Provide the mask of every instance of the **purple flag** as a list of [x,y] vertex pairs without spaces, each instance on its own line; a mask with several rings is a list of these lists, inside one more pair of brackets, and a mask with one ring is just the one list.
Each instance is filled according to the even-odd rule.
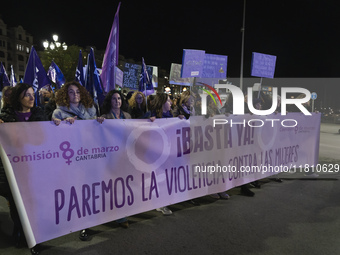
[[63,74],[59,68],[52,59],[52,62],[50,66],[47,74],[51,81],[55,83],[57,86],[59,90],[61,87],[65,82],[65,78]]
[[105,53],[103,60],[102,68],[102,72],[100,77],[102,81],[104,90],[105,92],[109,92],[111,90],[115,89],[115,68],[118,64],[119,50],[119,13],[120,5],[120,1],[114,19],[110,34]]
[[5,69],[1,61],[0,68],[0,90],[1,90],[6,86],[10,86],[10,82]]
[[154,93],[154,87],[153,89],[152,81],[147,71],[147,69],[146,65],[144,61],[144,58],[142,58],[142,68],[140,76],[139,85],[139,91],[143,92],[146,96],[150,95]]
[[[46,85],[51,85],[51,83],[47,76],[47,74],[40,60],[34,47],[32,46],[30,55],[27,64],[23,81],[25,83],[32,85],[33,88],[35,93],[41,88],[45,86]],[[35,98],[38,98],[37,94]]]
[[79,82],[80,84],[84,86],[85,84],[84,78],[84,74],[82,60],[82,54],[81,49],[79,53],[78,64],[76,70],[75,77],[75,81]]
[[99,74],[99,72],[96,66],[93,48],[91,48],[90,53],[88,57],[87,67],[85,77],[85,87],[90,94],[93,98],[95,102],[98,102],[100,106],[101,105],[105,97],[104,95],[102,86]]
[[11,74],[10,83],[12,87],[15,87],[17,83],[17,81],[14,73],[13,66],[12,64],[11,66]]

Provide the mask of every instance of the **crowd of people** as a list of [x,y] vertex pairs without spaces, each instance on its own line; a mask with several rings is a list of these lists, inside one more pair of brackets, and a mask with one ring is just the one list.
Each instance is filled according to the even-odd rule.
[[[14,87],[4,87],[2,94],[2,98],[0,118],[0,123],[7,122],[52,121],[57,127],[63,121],[72,124],[76,121],[81,120],[95,119],[102,124],[107,119],[148,119],[153,122],[156,118],[170,118],[177,117],[183,119],[188,119],[193,115],[201,115],[201,102],[200,95],[197,90],[188,90],[176,96],[172,96],[164,93],[158,93],[147,97],[141,92],[137,91],[133,91],[126,94],[118,90],[113,90],[107,93],[102,105],[99,106],[95,104],[93,99],[84,87],[77,82],[73,81],[65,84],[56,92],[48,85],[39,90],[39,104],[37,104],[33,87],[24,83],[20,83]],[[19,217],[4,169],[0,160],[0,195],[7,199],[10,209],[10,214],[14,224],[13,233],[13,238],[16,246],[19,247],[25,245],[25,239]],[[220,114],[228,115],[233,113],[232,104],[233,96],[229,96],[223,107],[219,109],[210,97],[207,98],[207,118]],[[255,96],[254,105],[256,109],[270,108],[272,103],[270,97],[261,93]],[[248,188],[252,187],[260,188],[260,184],[257,181],[252,183],[241,186],[241,193],[247,196],[254,196],[255,193]],[[229,195],[225,192],[209,195],[216,199],[229,199]],[[121,227],[129,228],[128,219],[124,218],[116,221]],[[87,240],[89,234],[86,228],[80,232],[79,236],[81,240]],[[172,211],[167,207],[155,209],[166,215],[171,215]],[[191,200],[186,201],[194,205],[199,205],[198,200]],[[34,254],[38,254],[38,250],[35,246],[31,251]],[[281,181],[279,178],[275,181]]]

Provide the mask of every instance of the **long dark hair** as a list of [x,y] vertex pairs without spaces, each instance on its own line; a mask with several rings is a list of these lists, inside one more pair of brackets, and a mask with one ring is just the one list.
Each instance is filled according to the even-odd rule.
[[116,90],[112,90],[110,91],[109,91],[104,100],[102,106],[101,110],[101,114],[107,114],[111,112],[111,101],[113,94],[115,94],[116,93],[120,95],[122,103],[121,108],[121,110],[125,109],[123,108],[125,101],[124,103],[124,98],[121,93],[120,91]]
[[22,106],[20,100],[24,97],[20,98],[20,96],[23,91],[25,96],[25,94],[29,88],[32,88],[34,92],[34,90],[33,87],[31,85],[24,83],[18,83],[13,89],[10,99],[10,103],[12,108],[16,111],[20,111],[22,110]]

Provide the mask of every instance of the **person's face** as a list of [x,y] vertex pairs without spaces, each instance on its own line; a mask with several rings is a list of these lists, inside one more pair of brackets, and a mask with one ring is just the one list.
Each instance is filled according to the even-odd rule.
[[79,103],[81,99],[80,92],[77,86],[74,85],[70,85],[68,89],[68,94],[70,102],[70,104],[79,104]]
[[141,94],[137,94],[135,98],[137,104],[142,104],[143,100],[143,96]]
[[166,102],[164,103],[163,108],[163,112],[166,112],[171,110],[171,101],[170,97],[168,97]]
[[121,105],[122,105],[122,101],[120,95],[118,93],[114,93],[112,96],[111,101],[111,107],[113,110],[118,109],[120,109]]
[[31,109],[34,105],[35,97],[34,92],[32,88],[30,88],[26,91],[21,92],[20,97],[20,101],[23,111]]
[[46,90],[42,90],[41,93],[44,98],[50,98],[51,96],[51,92],[50,92]]

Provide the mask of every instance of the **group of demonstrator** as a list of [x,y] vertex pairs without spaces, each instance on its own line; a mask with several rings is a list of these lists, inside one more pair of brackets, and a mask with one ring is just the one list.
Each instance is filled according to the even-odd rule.
[[[201,115],[201,101],[198,91],[192,90],[187,90],[177,96],[173,96],[163,93],[158,93],[155,95],[150,95],[146,98],[144,94],[138,91],[131,91],[127,94],[117,90],[113,90],[108,92],[101,106],[96,105],[93,99],[84,87],[78,82],[73,81],[65,84],[58,91],[53,91],[49,85],[48,85],[39,90],[39,96],[40,106],[36,106],[35,92],[32,86],[24,83],[20,83],[14,87],[7,86],[3,88],[0,119],[0,123],[7,122],[48,121],[53,121],[57,126],[63,121],[72,124],[76,121],[81,120],[95,119],[102,124],[107,119],[149,119],[153,121],[157,118],[169,118],[176,117],[189,119],[190,115]],[[0,195],[7,199],[10,209],[10,214],[14,224],[13,233],[13,238],[15,246],[20,247],[25,246],[26,242],[18,213],[1,160],[0,160]],[[223,107],[219,109],[212,98],[207,97],[207,118],[219,114],[232,114],[232,97],[230,96]],[[262,93],[261,96],[255,99],[253,103],[256,109],[266,108],[271,103],[271,99]],[[249,189],[249,185],[260,187],[258,181],[253,183],[241,186],[241,193],[247,196],[254,196],[254,192]],[[229,199],[229,195],[225,192],[209,195],[216,199]],[[128,228],[129,224],[127,218],[123,218],[116,221],[121,227]],[[79,232],[80,240],[87,240],[89,232],[85,229]],[[165,215],[171,215],[172,211],[167,207],[155,209],[161,212]],[[31,249],[31,254],[39,254],[38,245]],[[200,205],[196,200],[187,201],[195,205]],[[281,181],[279,178],[275,181]]]

